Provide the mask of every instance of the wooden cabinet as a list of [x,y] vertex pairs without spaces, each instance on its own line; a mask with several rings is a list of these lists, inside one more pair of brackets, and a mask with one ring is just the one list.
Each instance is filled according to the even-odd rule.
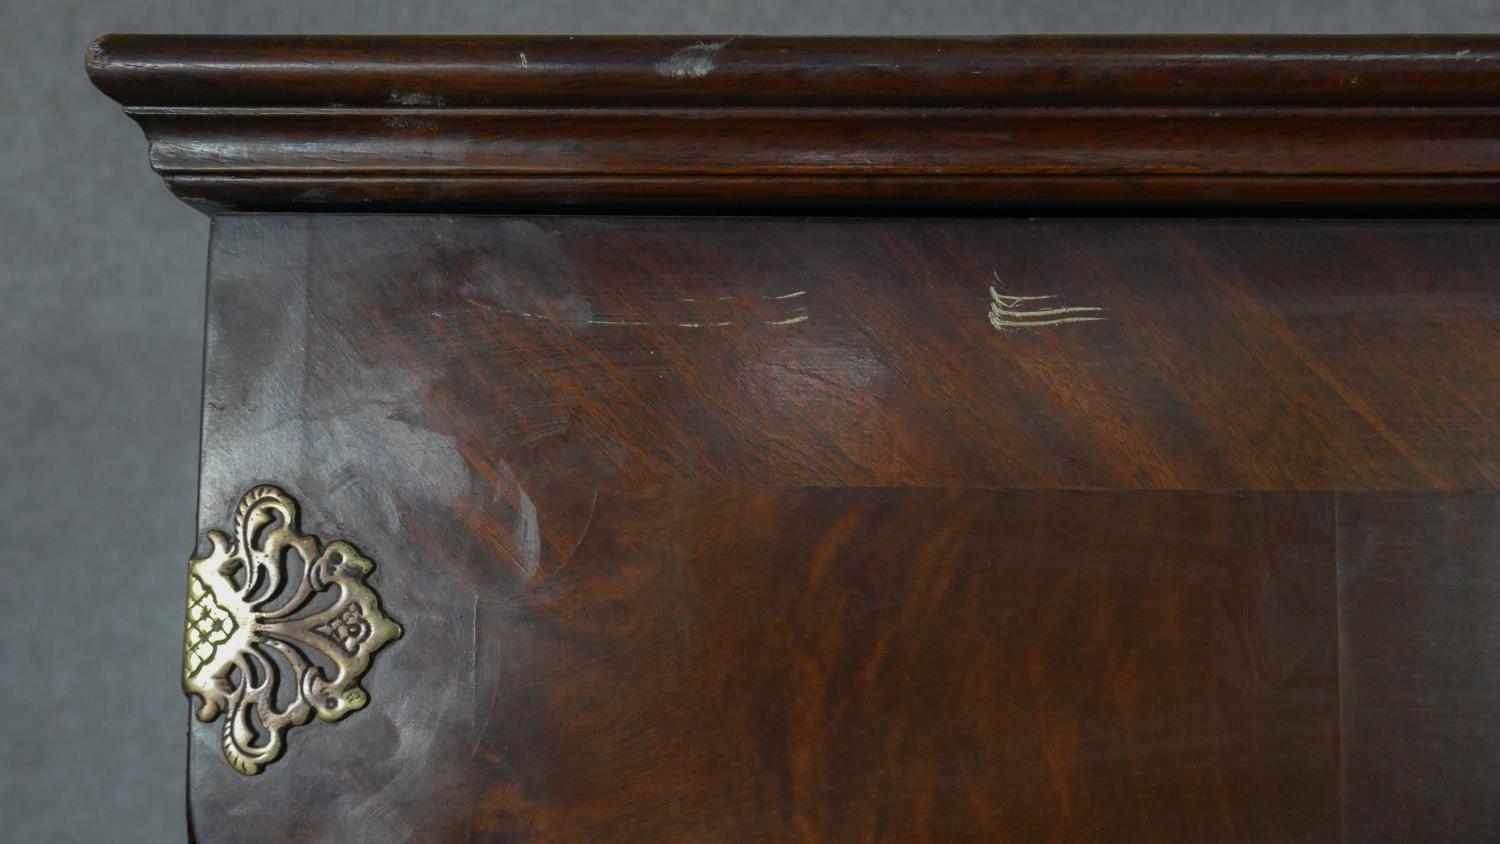
[[90,48],[90,73],[146,130],[153,164],[179,196],[212,214],[198,554],[188,568],[184,684],[192,694],[189,821],[198,841],[1484,841],[1500,835],[1500,438],[1500,224],[1500,39],[1033,39],[249,38],[109,36]]

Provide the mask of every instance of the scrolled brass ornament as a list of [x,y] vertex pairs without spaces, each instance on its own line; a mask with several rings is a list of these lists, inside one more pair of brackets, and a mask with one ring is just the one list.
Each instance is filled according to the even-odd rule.
[[[204,701],[196,714],[200,721],[211,722],[223,714],[222,746],[226,760],[239,772],[252,776],[283,755],[287,731],[317,718],[332,723],[365,706],[369,697],[359,683],[376,651],[403,634],[400,625],[382,613],[377,595],[365,581],[375,564],[342,539],[327,543],[300,531],[298,506],[290,496],[276,486],[262,485],[247,491],[234,511],[233,538],[215,529],[207,533],[213,551],[190,564],[182,688]],[[290,569],[296,559],[301,562],[300,576]]]

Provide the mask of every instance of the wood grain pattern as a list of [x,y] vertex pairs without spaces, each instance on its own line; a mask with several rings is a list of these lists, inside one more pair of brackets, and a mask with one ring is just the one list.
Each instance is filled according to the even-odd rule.
[[1500,835],[1500,608],[1500,499],[1492,494],[1450,496],[1388,494],[1342,496],[1339,505],[1343,700],[1344,826],[1350,841],[1491,841]]
[[[337,420],[347,407],[385,407],[405,425],[455,443],[467,465],[488,479],[511,473],[534,494],[557,495],[543,511],[583,509],[593,485],[685,479],[710,483],[1277,490],[1493,490],[1500,475],[1500,447],[1490,433],[1500,412],[1500,291],[1492,282],[1500,246],[1491,223],[848,221],[267,217],[220,218],[215,263],[222,287],[209,332],[238,338],[211,362],[206,436],[212,439],[235,385],[262,371],[271,349],[297,357],[283,367],[292,376],[251,417],[262,425],[289,424],[300,414]],[[1061,305],[1103,307],[1107,321],[998,333],[988,320],[992,287],[1015,294],[1054,295]]]
[[139,122],[148,137],[152,164],[181,198],[209,210],[509,210],[564,207],[871,210],[884,207],[971,210],[1026,207],[1123,208],[1169,205],[1342,207],[1346,213],[1419,206],[1473,210],[1494,205],[1500,161],[1500,40],[1493,38],[1016,38],[960,40],[705,38],[470,38],[107,36],[89,48],[89,75]]
[[[830,220],[225,214],[214,226],[201,502],[204,520],[220,519],[247,482],[275,481],[309,505],[306,530],[348,537],[382,563],[372,583],[407,631],[363,680],[375,704],[329,729],[306,731],[278,765],[250,781],[224,766],[212,728],[193,731],[191,813],[199,841],[1371,840],[1387,829],[1487,830],[1482,758],[1442,756],[1449,735],[1488,741],[1482,685],[1428,647],[1487,648],[1457,635],[1483,605],[1406,598],[1450,549],[1476,578],[1495,557],[1477,513],[1426,505],[1496,488],[1495,224],[1477,221]],[[1400,580],[1362,574],[1377,565],[1430,541],[1437,551],[1400,563]],[[1103,308],[1099,322],[1024,327],[1080,306]],[[993,289],[1019,327],[992,325]],[[1425,638],[1441,612],[1457,626],[1447,639]],[[1415,639],[1391,638],[1383,622],[1404,617]],[[1431,682],[1388,697],[1419,669]],[[1408,519],[1384,501],[1416,501]],[[1432,779],[1399,779],[1406,762]],[[1364,810],[1405,795],[1404,809]]]
[[[298,741],[283,773],[273,770],[250,785],[218,763],[194,767],[193,813],[215,841],[333,840],[628,841],[1326,840],[1337,831],[1337,694],[1331,508],[1329,496],[672,487],[599,493],[586,534],[567,557],[527,573],[472,555],[462,534],[407,531],[388,539],[410,563],[400,583],[411,632],[376,672],[400,705],[371,708],[332,741]],[[279,812],[245,823],[227,820],[249,795]],[[313,473],[303,472],[311,497],[336,493]],[[360,801],[326,800],[351,785]]]
[[[1336,765],[1332,754],[1336,683],[1327,498],[898,490],[672,489],[600,498],[589,535],[565,567],[478,614],[481,653],[478,754],[515,776],[489,789],[475,815],[482,831],[513,823],[516,836],[563,840],[1146,840],[1318,840],[1335,829]],[[1155,538],[1191,525],[1211,526],[1164,552]]]

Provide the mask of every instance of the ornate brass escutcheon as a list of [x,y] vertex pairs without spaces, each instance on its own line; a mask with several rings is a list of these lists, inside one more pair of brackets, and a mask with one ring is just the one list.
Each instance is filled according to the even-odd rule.
[[[214,547],[208,555],[192,560],[189,575],[183,677],[183,690],[203,700],[196,717],[208,723],[225,714],[221,741],[225,757],[238,772],[252,776],[283,755],[286,731],[318,718],[332,723],[365,706],[369,698],[359,683],[376,651],[403,634],[400,625],[382,613],[378,597],[365,581],[375,564],[342,539],[324,545],[317,537],[299,532],[297,502],[276,486],[263,485],[247,491],[234,512],[233,538],[215,530],[206,534]],[[288,568],[300,560],[300,576]]]

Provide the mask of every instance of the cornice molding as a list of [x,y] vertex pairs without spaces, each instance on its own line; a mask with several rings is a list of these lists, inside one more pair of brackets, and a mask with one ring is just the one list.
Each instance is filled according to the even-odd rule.
[[1183,205],[1222,209],[1325,206],[1386,211],[1408,206],[1484,209],[1500,201],[1500,37],[1028,37],[975,40],[934,39],[491,37],[256,37],[128,35],[103,37],[88,49],[89,76],[144,128],[152,165],[179,197],[206,210],[496,211],[577,208],[708,211],[821,210],[837,213],[915,209],[974,211],[1037,208],[1131,209]]

